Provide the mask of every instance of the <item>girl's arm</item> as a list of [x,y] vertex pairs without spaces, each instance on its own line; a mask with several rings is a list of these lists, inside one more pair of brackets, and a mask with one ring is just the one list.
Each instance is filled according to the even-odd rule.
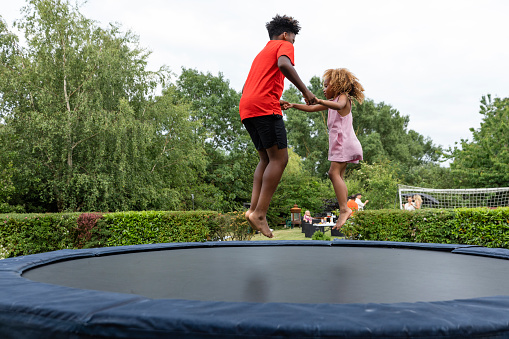
[[328,108],[330,108],[339,111],[346,107],[346,106],[348,102],[348,98],[345,94],[341,94],[337,102],[328,100],[317,99],[317,104],[322,105]]
[[288,108],[293,108],[301,110],[307,112],[313,112],[322,111],[327,109],[328,108],[323,105],[314,104],[316,105],[297,104],[291,103],[287,106],[284,106]]

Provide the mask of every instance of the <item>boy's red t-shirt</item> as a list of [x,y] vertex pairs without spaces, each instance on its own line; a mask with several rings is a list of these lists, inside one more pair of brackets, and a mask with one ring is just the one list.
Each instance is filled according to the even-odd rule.
[[278,67],[277,63],[279,57],[284,55],[288,57],[294,66],[294,47],[292,43],[284,40],[270,40],[262,51],[257,55],[252,64],[251,68],[244,86],[242,96],[239,104],[239,108],[241,120],[252,117],[275,114],[282,115],[282,113],[279,101],[282,95],[284,87],[284,76]]

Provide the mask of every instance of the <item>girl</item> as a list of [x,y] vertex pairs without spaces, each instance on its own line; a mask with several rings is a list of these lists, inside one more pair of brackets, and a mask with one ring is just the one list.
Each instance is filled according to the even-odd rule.
[[347,187],[344,181],[344,176],[347,163],[357,163],[364,158],[361,145],[356,136],[353,127],[353,123],[351,111],[353,97],[358,103],[362,103],[364,99],[364,89],[355,76],[348,69],[342,68],[340,69],[329,69],[324,72],[323,79],[323,91],[327,100],[317,99],[315,105],[295,104],[286,104],[284,108],[294,108],[308,112],[315,112],[328,109],[328,118],[327,125],[329,133],[329,149],[328,160],[332,162],[328,174],[333,186],[339,204],[340,214],[336,223],[333,229],[340,229],[353,212],[347,205]]
[[417,194],[413,196],[413,200],[415,201],[415,208],[417,209],[421,209],[422,201],[422,199],[420,195]]
[[304,215],[303,220],[308,223],[312,223],[312,218],[309,210],[306,210]]

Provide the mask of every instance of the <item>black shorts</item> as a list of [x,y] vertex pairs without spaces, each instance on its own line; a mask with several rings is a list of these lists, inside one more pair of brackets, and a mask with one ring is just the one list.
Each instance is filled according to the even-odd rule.
[[282,115],[271,114],[273,115],[266,115],[258,117],[246,118],[242,122],[249,133],[254,144],[257,150],[267,149],[275,145],[277,145],[279,149],[287,148],[287,136],[284,121]]

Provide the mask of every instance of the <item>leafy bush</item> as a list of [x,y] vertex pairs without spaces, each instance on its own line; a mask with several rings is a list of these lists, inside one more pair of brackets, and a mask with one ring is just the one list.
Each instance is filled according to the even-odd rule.
[[496,209],[480,208],[468,209],[447,210],[425,209],[416,211],[390,210],[359,211],[351,218],[351,222],[347,222],[342,229],[346,236],[352,239],[368,240],[437,243],[451,243],[477,245],[488,247],[494,247],[509,248],[509,208],[500,208]]
[[245,212],[232,212],[224,214],[219,213],[215,218],[218,226],[217,229],[210,237],[214,240],[226,240],[231,241],[235,240],[242,241],[251,240],[254,234],[254,230],[252,229],[250,225],[245,218]]
[[102,218],[103,215],[99,213],[83,213],[78,217],[77,221],[77,225],[71,234],[74,240],[75,247],[82,248],[86,246],[89,247],[92,239],[93,234],[95,235],[98,230],[95,229],[98,220]]
[[4,250],[5,256],[9,257],[39,253],[69,248],[73,248],[73,241],[69,234],[72,229],[76,227],[78,215],[77,213],[63,213],[61,214],[22,214],[0,215],[0,221],[1,225],[0,234],[0,243]]
[[210,230],[208,227],[208,219],[216,214],[215,212],[173,212],[148,211],[144,212],[120,212],[107,214],[103,216],[104,226],[111,232],[111,236],[107,241],[107,246],[115,246],[172,242],[194,242],[205,241],[209,238]]
[[330,241],[331,239],[332,238],[328,235],[327,235],[320,231],[317,231],[313,234],[312,239],[313,240],[319,240]]

